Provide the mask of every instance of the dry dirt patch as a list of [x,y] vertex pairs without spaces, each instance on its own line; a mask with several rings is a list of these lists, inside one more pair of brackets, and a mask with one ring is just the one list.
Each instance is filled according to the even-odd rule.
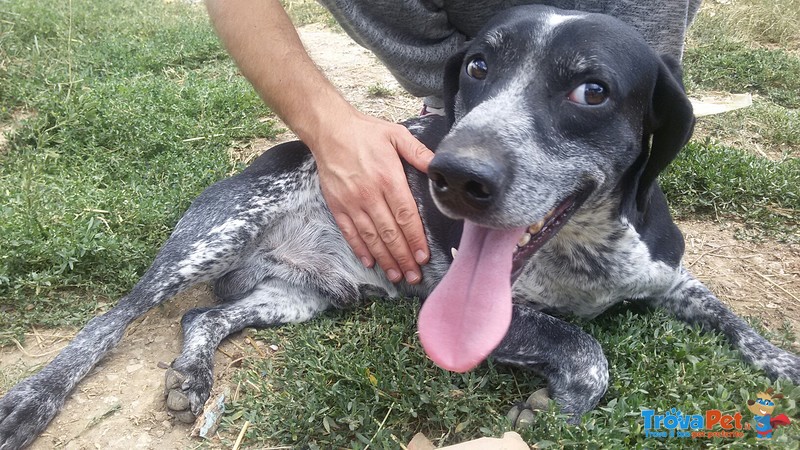
[[0,154],[6,153],[6,146],[8,143],[8,138],[19,126],[21,122],[30,118],[34,117],[35,113],[24,110],[17,110],[12,113],[10,120],[2,122],[0,122]]
[[[800,341],[800,245],[768,241],[760,243],[745,242],[734,238],[736,224],[699,221],[680,221],[679,225],[686,240],[685,266],[708,286],[717,296],[728,304],[741,316],[749,316],[759,319],[767,329],[779,329],[786,320],[792,325],[796,337]],[[800,349],[800,345],[795,343],[795,353]]]
[[[180,316],[191,308],[211,304],[213,300],[208,286],[199,286],[156,308],[132,325],[119,346],[91,372],[68,399],[65,407],[34,445],[33,449],[65,448],[70,449],[171,449],[221,446],[217,440],[203,444],[199,439],[189,437],[190,427],[173,421],[166,415],[163,394],[163,369],[158,367],[159,361],[168,363],[180,353]],[[769,328],[779,327],[785,318],[792,323],[797,333],[800,328],[800,246],[789,246],[773,242],[754,244],[733,239],[733,226],[705,222],[685,221],[680,223],[687,240],[686,265],[739,314],[758,317]],[[301,35],[312,56],[348,99],[366,113],[396,121],[412,116],[419,110],[421,102],[405,94],[389,74],[372,55],[355,44],[344,34],[332,32],[317,25],[301,28]],[[7,347],[0,349],[0,366],[4,378],[17,378],[52,359],[74,334],[74,330],[40,330],[28,337],[23,349]],[[232,362],[242,356],[257,357],[265,351],[252,351],[241,334],[225,341],[216,355],[215,374],[215,391],[219,392],[231,383]],[[262,140],[237,147],[230,152],[233,158],[247,162],[277,142]],[[393,92],[389,97],[370,96],[370,87],[378,85]],[[279,140],[291,139],[293,135],[287,132]]]
[[[80,449],[176,449],[194,446],[188,435],[188,427],[172,421],[166,413],[163,396],[164,370],[158,367],[159,362],[169,363],[179,354],[181,346],[180,329],[180,316],[189,309],[209,304],[210,292],[206,286],[200,286],[180,295],[163,306],[156,308],[130,326],[119,346],[94,368],[68,399],[64,408],[31,448],[44,450],[53,448]],[[69,330],[41,330],[27,337],[24,348],[3,348],[0,352],[0,364],[6,372],[23,373],[50,360],[76,333]],[[230,376],[226,369],[229,359],[219,352],[215,366],[217,378]]]

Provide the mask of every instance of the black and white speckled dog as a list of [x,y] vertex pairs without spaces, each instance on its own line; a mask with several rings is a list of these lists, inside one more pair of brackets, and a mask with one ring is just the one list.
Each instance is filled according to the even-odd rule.
[[[90,321],[69,346],[40,372],[16,385],[0,401],[0,450],[26,446],[50,422],[76,384],[120,340],[127,325],[149,309],[196,283],[211,281],[221,302],[217,307],[189,311],[183,318],[184,349],[167,374],[168,405],[179,419],[190,420],[200,413],[211,389],[213,352],[223,338],[239,329],[305,321],[329,307],[347,308],[371,293],[426,297],[419,319],[419,336],[428,354],[439,366],[456,371],[470,370],[490,355],[497,361],[532,368],[547,378],[549,393],[574,420],[597,404],[609,385],[607,363],[599,343],[576,327],[549,314],[593,317],[626,298],[664,307],[682,320],[724,333],[748,361],[775,377],[785,377],[800,384],[800,358],[770,344],[730,311],[706,287],[681,267],[684,240],[671,219],[656,178],[690,137],[693,113],[676,75],[678,64],[660,59],[633,30],[611,17],[524,6],[500,15],[447,65],[448,118],[425,117],[413,120],[407,125],[429,148],[438,148],[427,178],[410,168],[406,172],[425,224],[432,253],[422,285],[391,284],[379,269],[365,269],[347,247],[322,199],[314,161],[304,144],[293,142],[272,148],[240,174],[211,186],[193,204],[139,283],[111,311]],[[460,249],[453,261],[450,249]]]

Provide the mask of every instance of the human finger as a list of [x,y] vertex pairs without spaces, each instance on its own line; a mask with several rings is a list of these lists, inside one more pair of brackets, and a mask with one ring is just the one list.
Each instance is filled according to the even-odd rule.
[[377,263],[381,267],[392,282],[399,282],[404,278],[411,283],[417,283],[421,277],[419,270],[404,239],[401,231],[395,221],[386,203],[376,202],[366,211],[354,218],[354,222],[362,239],[366,244]]
[[398,154],[406,161],[418,170],[427,174],[428,167],[435,154],[412,135],[407,128],[398,125],[397,132],[393,137],[393,144]]
[[344,212],[333,213],[337,225],[346,241],[353,251],[364,267],[369,268],[374,267],[375,261],[367,245],[361,237],[357,228],[348,214]]

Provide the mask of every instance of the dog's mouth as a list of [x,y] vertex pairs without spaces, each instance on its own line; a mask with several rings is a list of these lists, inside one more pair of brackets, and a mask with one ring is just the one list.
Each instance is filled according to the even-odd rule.
[[546,213],[544,217],[536,223],[529,226],[523,233],[516,245],[513,256],[512,262],[513,262],[510,280],[512,284],[516,280],[531,257],[563,227],[585,199],[585,195],[581,194],[576,194],[568,197],[558,205]]
[[511,287],[531,258],[540,248],[560,231],[587,198],[592,189],[587,188],[567,197],[550,210],[541,220],[529,226],[502,230],[486,228],[465,220],[461,241],[453,262],[447,273],[424,303],[419,315],[418,328],[421,342],[427,354],[436,364],[445,369],[458,372],[465,372],[477,366],[498,346],[509,329],[513,309]]

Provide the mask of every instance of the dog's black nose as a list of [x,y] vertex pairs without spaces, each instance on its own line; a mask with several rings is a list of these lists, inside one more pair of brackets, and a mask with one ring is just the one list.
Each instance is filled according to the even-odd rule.
[[477,210],[485,210],[499,197],[504,178],[502,169],[491,162],[468,158],[464,158],[454,154],[437,154],[430,164],[428,172],[432,187],[438,199],[452,207],[458,208],[464,206]]

